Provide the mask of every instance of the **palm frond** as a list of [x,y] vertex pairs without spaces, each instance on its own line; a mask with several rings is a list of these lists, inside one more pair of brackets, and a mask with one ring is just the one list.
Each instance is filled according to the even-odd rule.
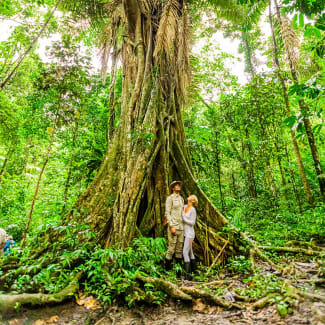
[[186,101],[187,88],[190,82],[190,74],[189,53],[190,51],[189,46],[189,42],[191,31],[190,33],[189,19],[185,5],[184,5],[182,9],[182,16],[181,20],[179,24],[178,32],[177,57],[177,65],[178,77],[177,91],[178,99],[179,97],[184,104]]
[[169,56],[173,55],[173,45],[175,42],[178,30],[178,26],[180,5],[178,0],[169,0],[164,7],[161,18],[160,20],[156,38],[156,43],[154,51],[154,57],[157,57],[162,50]]
[[291,22],[286,16],[282,16],[281,19],[281,32],[284,44],[286,55],[288,62],[294,69],[298,69],[299,57],[299,53],[300,43],[299,38],[296,32],[293,28]]

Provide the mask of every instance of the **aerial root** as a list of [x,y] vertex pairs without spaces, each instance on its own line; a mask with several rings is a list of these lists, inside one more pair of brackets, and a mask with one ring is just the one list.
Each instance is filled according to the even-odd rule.
[[19,308],[19,306],[28,304],[33,305],[42,305],[48,303],[56,303],[61,302],[69,298],[74,295],[77,291],[79,287],[79,281],[82,275],[82,272],[79,272],[75,277],[70,283],[70,284],[59,292],[54,294],[32,293],[12,294],[0,295],[0,313],[3,314],[14,311],[15,309]]
[[270,250],[286,252],[295,253],[300,253],[311,256],[319,256],[325,254],[325,252],[321,250],[317,250],[309,248],[307,249],[299,247],[280,246],[258,246],[258,248],[265,250]]
[[180,287],[166,280],[155,278],[148,277],[138,273],[136,276],[137,279],[145,283],[150,283],[154,285],[158,289],[163,291],[173,298],[180,299],[188,301],[199,298],[203,298],[217,305],[228,309],[233,308],[242,309],[242,307],[236,303],[230,302],[222,298],[207,290],[203,290],[198,288],[182,286]]
[[283,245],[286,247],[302,247],[315,249],[317,252],[317,250],[324,251],[325,249],[325,247],[322,247],[318,245],[314,242],[310,242],[295,240],[290,240]]

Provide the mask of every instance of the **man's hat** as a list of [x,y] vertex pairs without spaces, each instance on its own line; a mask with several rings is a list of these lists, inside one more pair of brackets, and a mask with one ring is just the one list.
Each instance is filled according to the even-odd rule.
[[171,182],[169,186],[171,190],[173,189],[176,184],[180,184],[178,185],[182,186],[182,181],[175,181]]

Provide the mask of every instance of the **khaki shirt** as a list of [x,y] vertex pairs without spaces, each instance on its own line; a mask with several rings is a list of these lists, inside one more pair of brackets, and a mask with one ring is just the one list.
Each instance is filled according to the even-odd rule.
[[183,230],[183,220],[182,216],[184,204],[184,202],[183,198],[178,194],[174,193],[167,197],[166,204],[166,212],[167,222],[169,227],[173,226],[177,230]]

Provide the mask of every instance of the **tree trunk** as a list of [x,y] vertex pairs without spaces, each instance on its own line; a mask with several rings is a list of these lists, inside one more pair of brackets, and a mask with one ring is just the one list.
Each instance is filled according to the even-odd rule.
[[[323,200],[325,200],[325,178],[323,174],[322,167],[321,167],[319,155],[314,136],[310,120],[308,116],[309,110],[308,106],[305,103],[303,98],[299,98],[299,106],[301,114],[302,114],[307,137],[311,152],[318,181],[321,195]],[[299,83],[296,70],[293,63],[289,58],[289,64],[292,77],[294,84],[298,85]],[[282,25],[282,19],[279,6],[278,5],[277,0],[274,1],[276,8],[277,17],[281,27]]]
[[[267,148],[266,149],[266,144],[264,140],[267,140],[267,134],[264,125],[262,115],[262,110],[258,96],[257,88],[255,85],[251,85],[253,94],[255,98],[255,104],[257,111],[262,142],[262,148],[265,160],[265,165],[266,163],[265,169],[266,183],[270,182],[269,183],[269,187],[274,197],[278,196],[277,195],[277,190],[271,171],[271,166]],[[251,77],[252,82],[256,75],[256,71],[255,67],[253,63],[253,52],[249,38],[249,34],[246,32],[242,32],[242,40],[243,38],[245,48],[246,68]]]
[[3,178],[6,171],[6,169],[9,159],[10,161],[11,156],[14,151],[15,146],[16,142],[16,140],[15,140],[11,142],[9,149],[7,153],[4,161],[0,171],[0,183],[1,183]]
[[218,183],[220,198],[221,207],[223,214],[224,212],[226,207],[224,198],[222,190],[221,179],[221,168],[220,157],[219,140],[218,141],[219,136],[219,132],[217,131],[215,131],[215,147],[216,159],[216,163],[218,178]]
[[41,171],[39,175],[31,205],[25,229],[22,240],[21,247],[22,248],[24,248],[28,231],[30,226],[32,216],[34,208],[36,202],[39,189],[42,177],[45,170],[45,168],[49,160],[54,138],[54,136],[56,129],[57,116],[56,115],[52,130],[50,138],[50,141],[48,145],[46,156],[46,158],[43,164]]
[[[232,148],[238,159],[247,177],[248,188],[250,197],[254,199],[258,198],[257,197],[256,185],[254,175],[253,168],[252,164],[251,164],[240,154],[232,140],[231,137],[228,137],[230,143]],[[234,178],[233,181],[234,183]]]
[[297,188],[296,183],[294,172],[291,165],[290,159],[287,148],[286,143],[285,146],[285,151],[288,164],[290,172],[293,189],[293,190],[295,194],[296,198],[300,213],[302,214],[303,210],[302,211],[302,206],[300,196]]
[[290,202],[288,192],[286,179],[284,175],[281,159],[279,147],[277,143],[277,137],[274,141],[274,145],[277,153],[276,155],[281,177],[283,189],[284,191],[285,198],[288,204],[290,205]]
[[26,149],[25,147],[24,161],[23,165],[21,169],[21,173],[26,173],[26,170],[28,162],[29,155],[32,141],[32,135],[29,135],[27,140]]
[[64,192],[63,201],[64,202],[63,205],[62,209],[61,214],[64,214],[66,207],[66,203],[68,195],[68,191],[70,186],[70,181],[72,172],[72,168],[75,154],[76,148],[76,140],[78,132],[79,124],[77,120],[75,123],[75,127],[73,135],[72,152],[69,163],[67,179],[66,180]]
[[22,56],[19,58],[17,63],[15,67],[1,84],[0,87],[0,89],[4,89],[4,88],[9,80],[12,78],[16,71],[20,66],[23,61],[27,56],[37,42],[39,38],[46,28],[48,24],[55,12],[61,1],[62,0],[58,0],[55,6],[48,17],[41,29],[31,44]]
[[[141,2],[134,0],[125,0],[124,10],[128,23],[127,35],[123,38],[121,53],[122,58],[123,78],[121,112],[121,117],[108,148],[108,152],[94,180],[77,201],[75,209],[71,210],[69,218],[89,225],[96,234],[99,242],[106,247],[116,244],[120,247],[126,247],[134,237],[140,234],[148,236],[160,236],[164,234],[163,220],[166,198],[169,193],[168,185],[171,180],[179,179],[183,181],[183,196],[196,193],[199,201],[196,231],[197,248],[202,254],[206,236],[205,230],[208,229],[210,238],[209,251],[215,253],[222,248],[229,236],[233,238],[230,232],[218,234],[228,222],[211,203],[195,182],[190,166],[189,155],[185,146],[185,134],[181,114],[181,108],[186,91],[186,86],[189,76],[188,71],[188,44],[189,32],[187,12],[184,1],[152,2],[150,10],[141,6]],[[227,246],[224,257],[236,252],[236,242],[231,239],[231,244]]]
[[[274,61],[276,68],[277,75],[281,84],[282,88],[285,105],[288,117],[292,116],[289,99],[286,85],[281,73],[280,63],[278,57],[278,46],[276,40],[274,31],[274,27],[272,17],[271,4],[271,0],[269,0],[269,21],[271,29],[272,36],[273,42],[273,55]],[[294,151],[296,157],[300,175],[304,188],[306,199],[309,205],[313,206],[313,200],[311,192],[309,183],[307,179],[303,162],[301,156],[298,144],[296,138],[295,133],[291,128],[290,132]]]

